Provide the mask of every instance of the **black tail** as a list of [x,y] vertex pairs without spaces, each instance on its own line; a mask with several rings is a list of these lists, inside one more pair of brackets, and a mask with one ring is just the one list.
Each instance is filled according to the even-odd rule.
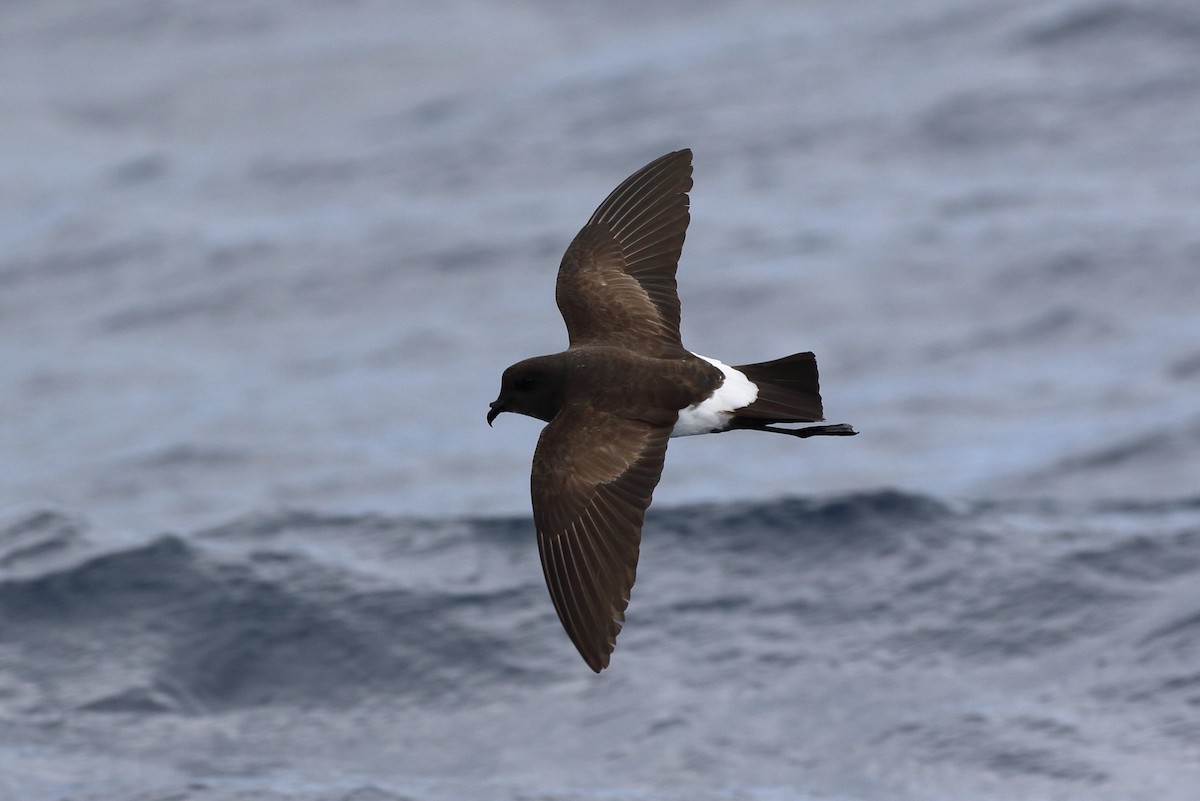
[[801,437],[820,436],[851,436],[857,433],[849,424],[839,424],[793,429],[772,428],[771,423],[817,422],[824,419],[816,361],[813,352],[804,352],[772,361],[735,367],[758,386],[758,398],[748,406],[738,410],[729,428],[761,430]]
[[735,367],[758,386],[758,395],[756,400],[748,406],[737,411],[737,417],[763,423],[798,422],[816,422],[824,419],[822,402],[819,389],[818,370],[814,354],[809,351],[766,362]]

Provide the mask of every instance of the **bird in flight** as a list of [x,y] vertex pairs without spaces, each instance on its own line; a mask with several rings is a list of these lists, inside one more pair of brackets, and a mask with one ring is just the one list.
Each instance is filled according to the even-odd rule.
[[818,422],[824,420],[815,356],[809,351],[762,363],[734,366],[687,351],[681,343],[676,271],[690,217],[688,192],[692,187],[692,152],[686,149],[662,156],[631,175],[604,200],[567,248],[557,275],[556,300],[569,334],[569,347],[564,352],[522,360],[504,370],[500,393],[487,414],[489,426],[501,412],[514,412],[546,421],[534,454],[531,479],[533,512],[544,575],[557,616],[585,662],[597,673],[608,666],[634,583],[644,516],[660,477],[669,437],[739,430],[765,431],[799,437],[856,435],[848,424],[784,427],[778,424]]

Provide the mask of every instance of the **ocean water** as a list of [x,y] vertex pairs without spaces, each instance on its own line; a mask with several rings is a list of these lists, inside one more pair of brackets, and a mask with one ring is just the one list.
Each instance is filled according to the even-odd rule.
[[[1193,2],[1113,0],[607,4],[489,1],[236,3],[48,0],[0,7],[0,609],[0,801],[636,799],[845,801],[1194,798],[1200,776],[1200,19]],[[675,441],[647,521],[639,579],[610,670],[593,676],[560,629],[542,582],[528,505],[528,467],[539,423],[506,415],[490,430],[483,418],[506,364],[565,345],[552,287],[561,250],[609,189],[649,159],[685,145],[696,152],[691,226],[679,274],[685,345],[731,364],[815,350],[829,419],[857,426],[857,438],[803,441],[748,432]]]
[[1199,781],[1200,502],[1094,505],[1041,503],[947,503],[927,496],[880,491],[850,495],[681,507],[652,514],[628,620],[609,670],[597,677],[579,660],[549,607],[526,518],[439,520],[294,512],[256,515],[185,535],[163,534],[115,548],[71,518],[46,512],[5,528],[0,610],[6,625],[0,659],[0,790],[8,798],[302,799],[615,798],[1187,798]]

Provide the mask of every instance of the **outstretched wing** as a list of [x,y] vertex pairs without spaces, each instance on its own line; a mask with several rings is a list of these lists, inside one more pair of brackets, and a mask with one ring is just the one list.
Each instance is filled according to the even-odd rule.
[[675,275],[690,216],[688,192],[692,186],[692,151],[685,149],[663,156],[630,176],[601,204],[567,249],[559,269],[555,297],[567,327],[571,345],[617,345],[656,356],[674,355],[683,349],[680,339],[680,310]]
[[643,519],[662,469],[670,427],[654,426],[587,408],[567,407],[543,430],[534,457],[531,486],[539,549],[547,586],[560,620],[584,660],[597,673],[608,665],[635,579]]

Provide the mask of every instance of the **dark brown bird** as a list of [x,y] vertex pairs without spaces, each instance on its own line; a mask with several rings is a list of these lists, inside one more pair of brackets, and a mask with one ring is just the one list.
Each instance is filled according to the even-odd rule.
[[531,486],[534,517],[544,575],[558,617],[584,660],[596,673],[608,666],[634,583],[644,515],[659,480],[669,437],[743,429],[775,432],[798,437],[857,434],[846,424],[785,428],[774,425],[824,420],[815,357],[810,351],[767,362],[733,367],[688,351],[682,346],[675,274],[690,217],[688,193],[692,186],[691,150],[664,155],[630,176],[605,199],[568,247],[559,269],[555,296],[569,334],[568,350],[524,360],[505,369],[499,397],[489,406],[488,425],[503,411],[520,413],[548,422],[540,436],[533,460]]

